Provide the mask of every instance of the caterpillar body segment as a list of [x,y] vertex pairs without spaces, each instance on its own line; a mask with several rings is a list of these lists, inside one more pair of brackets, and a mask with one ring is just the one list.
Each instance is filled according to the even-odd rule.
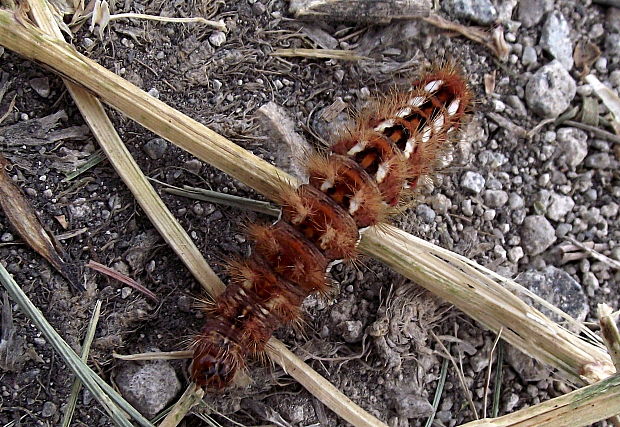
[[328,154],[312,154],[308,159],[309,182],[294,190],[283,190],[279,197],[282,208],[281,217],[274,225],[250,225],[250,235],[255,243],[253,253],[248,260],[230,262],[231,282],[207,312],[208,319],[193,345],[193,359],[190,370],[192,379],[199,385],[211,390],[220,390],[230,385],[236,372],[244,367],[248,356],[261,354],[273,332],[281,325],[300,320],[300,304],[311,293],[326,293],[330,287],[325,272],[341,260],[355,259],[360,229],[380,223],[405,194],[415,188],[421,177],[432,173],[455,132],[461,127],[472,97],[466,81],[455,67],[447,66],[430,72],[412,83],[410,90],[393,94],[377,101],[357,118],[355,127],[343,133],[332,146]]

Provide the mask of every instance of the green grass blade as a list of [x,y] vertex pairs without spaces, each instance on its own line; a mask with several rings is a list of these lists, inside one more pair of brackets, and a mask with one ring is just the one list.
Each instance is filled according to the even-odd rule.
[[[444,358],[442,364],[436,392],[434,396],[432,405],[433,409],[433,413],[429,417],[425,423],[425,427],[431,427],[435,418],[439,405],[445,384],[448,370],[449,362],[449,358]],[[450,347],[447,348],[450,350]]]

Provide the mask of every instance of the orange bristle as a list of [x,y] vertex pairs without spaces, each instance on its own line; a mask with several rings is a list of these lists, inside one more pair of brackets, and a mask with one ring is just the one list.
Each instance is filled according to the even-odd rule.
[[408,91],[394,92],[376,101],[358,115],[355,126],[343,132],[327,154],[309,154],[307,160],[309,182],[296,189],[283,188],[277,198],[283,208],[280,219],[273,225],[248,225],[248,231],[255,243],[251,259],[229,262],[230,284],[207,312],[209,317],[201,334],[195,340],[191,374],[196,384],[218,391],[231,383],[235,372],[245,366],[245,357],[261,356],[274,330],[284,323],[300,324],[302,320],[300,307],[305,297],[312,293],[327,294],[330,289],[329,280],[325,277],[327,268],[340,260],[355,260],[360,228],[380,224],[404,197],[409,197],[420,182],[434,172],[470,107],[472,94],[461,72],[454,65],[445,65],[432,70],[413,82]]

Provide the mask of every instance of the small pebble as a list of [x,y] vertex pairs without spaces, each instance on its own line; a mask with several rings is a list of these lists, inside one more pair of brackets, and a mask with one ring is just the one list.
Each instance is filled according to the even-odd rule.
[[226,41],[226,35],[224,32],[220,31],[214,31],[209,37],[209,41],[213,46],[218,47],[225,43]]

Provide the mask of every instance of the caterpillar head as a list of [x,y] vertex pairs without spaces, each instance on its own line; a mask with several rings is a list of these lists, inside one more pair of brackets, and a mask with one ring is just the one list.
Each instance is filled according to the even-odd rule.
[[222,390],[231,384],[236,373],[242,363],[241,359],[237,352],[220,342],[214,342],[201,336],[201,340],[194,346],[193,360],[190,366],[190,372],[192,380],[199,386],[212,391]]

